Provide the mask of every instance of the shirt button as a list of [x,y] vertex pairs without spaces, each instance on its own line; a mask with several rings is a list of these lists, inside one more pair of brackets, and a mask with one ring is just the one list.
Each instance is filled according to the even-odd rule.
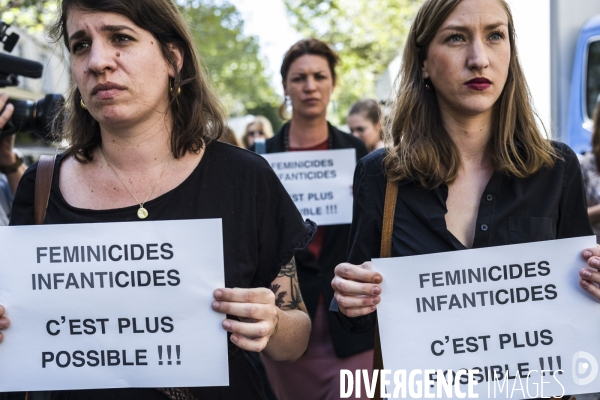
[[487,201],[491,201],[493,200],[493,196],[490,194],[489,193],[486,197]]
[[488,225],[486,224],[482,224],[481,226],[481,230],[485,232],[486,231],[488,230]]

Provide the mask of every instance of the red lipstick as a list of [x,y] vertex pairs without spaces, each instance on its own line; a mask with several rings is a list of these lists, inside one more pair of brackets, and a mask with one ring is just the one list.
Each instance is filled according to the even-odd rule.
[[480,77],[479,78],[475,78],[465,83],[465,85],[471,89],[479,91],[482,91],[488,89],[491,85],[491,81],[486,78]]

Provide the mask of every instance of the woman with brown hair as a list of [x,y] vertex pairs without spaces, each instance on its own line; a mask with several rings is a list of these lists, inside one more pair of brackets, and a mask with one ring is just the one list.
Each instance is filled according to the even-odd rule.
[[[369,369],[373,345],[371,333],[358,338],[343,329],[333,314],[326,311],[333,297],[331,285],[335,266],[345,260],[350,224],[319,227],[314,239],[306,250],[295,253],[301,292],[313,324],[307,352],[295,363],[282,363],[265,359],[264,364],[272,387],[279,400],[304,399],[314,399],[327,400],[340,398],[339,369]],[[368,154],[364,144],[358,139],[337,129],[327,122],[327,108],[336,83],[336,67],[339,57],[327,44],[316,39],[305,39],[294,44],[285,55],[281,68],[281,74],[284,93],[288,98],[280,108],[280,116],[285,120],[288,103],[292,106],[291,118],[274,137],[266,141],[266,153],[355,148],[357,160]]]
[[[397,185],[398,194],[393,222],[392,257],[398,257],[590,235],[592,230],[587,216],[581,171],[576,155],[566,145],[544,139],[537,126],[527,86],[518,58],[513,20],[507,2],[503,0],[426,0],[418,12],[410,30],[403,56],[401,81],[390,131],[391,148],[374,152],[361,161],[356,170],[354,185],[355,203],[348,262],[337,266],[333,284],[340,318],[348,329],[359,333],[374,326],[377,306],[381,299],[381,281],[386,278],[371,270],[370,260],[380,255],[384,201],[387,185]],[[594,293],[585,279],[579,282],[587,292]]]
[[588,209],[588,213],[593,229],[598,241],[600,241],[600,151],[600,97],[593,116],[592,151],[587,153],[581,162],[584,183],[586,190],[586,197]]
[[[241,350],[259,352],[278,360],[296,360],[306,349],[311,323],[302,301],[283,294],[276,305],[270,286],[279,286],[284,293],[298,292],[294,251],[305,248],[316,230],[313,223],[305,222],[268,164],[262,157],[217,141],[225,128],[221,105],[207,83],[190,33],[183,18],[171,0],[62,0],[61,13],[53,30],[56,40],[62,38],[70,53],[71,68],[75,85],[68,103],[69,118],[64,131],[71,147],[56,158],[52,185],[44,223],[55,224],[221,218],[223,227],[224,269],[225,288],[214,288],[213,310],[223,314],[223,327],[229,334],[229,387],[79,390],[52,392],[52,399],[223,399],[264,399],[259,379]],[[16,193],[11,225],[33,225],[36,164],[26,172]],[[2,346],[11,346],[10,340],[5,340]],[[184,307],[205,307],[189,304]]]
[[363,141],[370,152],[384,147],[383,138],[383,125],[381,115],[381,109],[375,100],[369,99],[365,99],[357,102],[353,104],[348,113],[347,120],[347,124],[352,134]]

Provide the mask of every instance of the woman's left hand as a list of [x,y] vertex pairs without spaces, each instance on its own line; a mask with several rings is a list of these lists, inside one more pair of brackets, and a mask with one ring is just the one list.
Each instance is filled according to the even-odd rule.
[[214,295],[215,300],[212,305],[213,309],[218,312],[239,317],[241,321],[226,319],[223,323],[223,328],[227,331],[232,333],[231,338],[232,342],[242,349],[255,352],[261,352],[267,345],[270,339],[278,331],[279,315],[279,310],[275,303],[275,295],[270,289],[264,288],[243,289],[239,288],[222,288],[215,290]]
[[589,268],[582,268],[579,273],[581,278],[579,283],[581,287],[589,293],[599,301],[600,301],[600,289],[598,286],[600,283],[600,246],[596,246],[595,248],[587,249],[583,251],[582,255],[587,261]]

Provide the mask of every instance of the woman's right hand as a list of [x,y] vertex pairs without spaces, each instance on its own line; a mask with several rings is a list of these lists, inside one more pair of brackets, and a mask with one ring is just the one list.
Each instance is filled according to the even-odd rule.
[[[0,306],[0,331],[9,327],[10,323],[11,322],[7,319],[9,318],[4,317],[5,309],[1,304]],[[3,335],[1,331],[0,333],[0,341],[1,343],[3,339]]]
[[332,286],[335,292],[334,296],[342,313],[349,317],[357,317],[369,314],[375,311],[381,299],[380,295],[382,291],[380,284],[383,279],[381,274],[372,270],[372,263],[368,261],[359,266],[347,263],[339,264],[335,269],[335,276],[332,282]]

